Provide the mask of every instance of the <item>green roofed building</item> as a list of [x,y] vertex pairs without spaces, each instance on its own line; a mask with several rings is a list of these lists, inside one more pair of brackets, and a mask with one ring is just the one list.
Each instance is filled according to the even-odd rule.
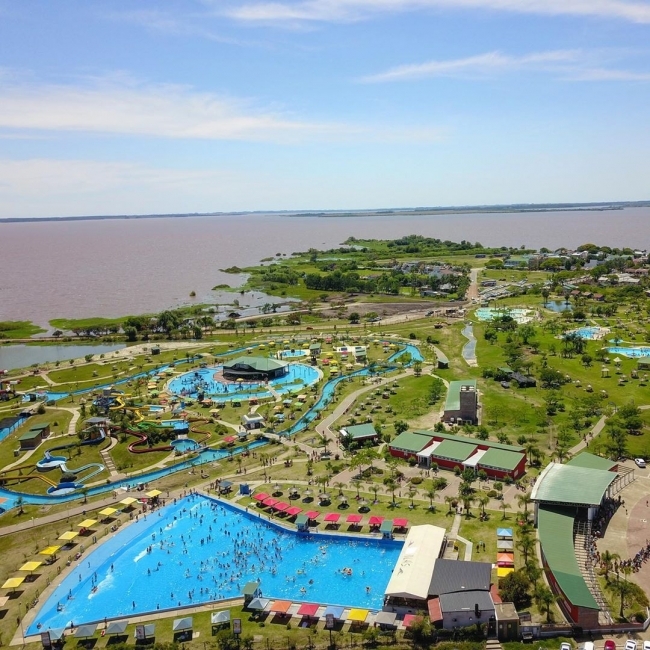
[[477,381],[472,379],[456,381],[450,382],[442,420],[449,423],[465,423],[478,424],[478,410],[479,406],[478,397]]
[[240,379],[247,381],[268,381],[288,374],[288,363],[270,358],[264,357],[242,356],[225,363],[223,367],[223,375],[225,379],[233,381]]
[[389,443],[389,450],[391,455],[405,459],[414,458],[427,447],[433,443],[433,439],[432,435],[421,434],[407,431],[400,434]]
[[586,508],[593,510],[589,517],[591,519],[600,505],[604,497],[610,494],[610,486],[618,477],[617,473],[605,470],[566,464],[551,463],[542,472],[538,478],[531,494],[532,500],[538,503],[562,505],[571,505]]
[[366,423],[364,424],[347,426],[342,428],[339,433],[344,444],[349,445],[352,441],[361,444],[368,441],[376,442],[378,435],[373,424],[371,423]]
[[573,533],[575,508],[566,508],[542,505],[538,511],[538,533],[542,554],[543,564],[553,590],[559,597],[558,603],[569,620],[582,627],[593,628],[598,626],[599,607],[582,574],[575,554]]
[[468,458],[476,450],[476,445],[450,440],[444,440],[435,448],[435,457],[441,459],[451,461],[456,461],[460,464]]
[[618,463],[602,457],[587,452],[583,452],[567,461],[566,465],[607,471],[616,472],[618,467]]

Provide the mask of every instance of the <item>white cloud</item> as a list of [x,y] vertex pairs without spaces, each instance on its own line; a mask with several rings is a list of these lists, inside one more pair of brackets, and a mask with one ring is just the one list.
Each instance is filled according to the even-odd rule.
[[447,60],[436,60],[423,63],[397,66],[380,73],[363,77],[361,81],[372,83],[408,80],[426,77],[484,76],[519,69],[555,69],[560,65],[575,62],[579,57],[579,52],[572,50],[556,50],[545,52],[535,53],[519,56],[506,55],[496,51],[463,58]]
[[251,2],[227,11],[228,15],[239,20],[253,22],[278,22],[282,23],[311,22],[339,22],[361,20],[378,13],[409,11],[434,8],[457,9],[474,9],[554,16],[559,15],[612,18],[638,23],[650,24],[650,5],[645,2],[632,2],[625,0],[303,0],[298,2]]
[[464,58],[445,60],[435,60],[422,63],[396,66],[382,72],[363,77],[359,81],[367,83],[379,83],[403,81],[435,77],[470,78],[487,78],[502,74],[524,70],[528,72],[543,72],[555,74],[560,79],[576,81],[650,81],[650,73],[600,67],[595,64],[603,53],[599,52],[584,52],[580,50],[554,50],[516,56],[504,54],[498,51],[485,53]]
[[303,143],[309,141],[430,141],[439,139],[440,131],[427,125],[422,128],[303,120],[287,112],[256,107],[253,102],[196,91],[185,86],[156,84],[141,84],[122,74],[109,78],[89,79],[82,85],[44,84],[0,84],[0,128],[10,133],[76,132],[141,136],[177,139],[229,140],[258,142]]

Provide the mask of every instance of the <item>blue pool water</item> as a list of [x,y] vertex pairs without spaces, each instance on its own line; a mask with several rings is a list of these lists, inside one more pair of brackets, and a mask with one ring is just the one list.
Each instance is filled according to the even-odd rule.
[[611,347],[606,350],[611,354],[615,354],[625,356],[631,358],[637,358],[646,357],[650,356],[650,347],[636,347],[632,348],[620,347]]
[[164,407],[162,406],[154,405],[150,405],[149,407],[149,411],[155,413],[164,411]]
[[[199,392],[218,400],[227,401],[238,400],[247,400],[253,397],[258,398],[270,397],[271,393],[264,389],[264,383],[258,382],[226,383],[214,380],[214,375],[222,366],[198,369],[184,374],[170,381],[168,388],[173,394],[196,398]],[[276,392],[283,394],[293,391],[299,391],[317,381],[319,376],[318,371],[312,367],[304,364],[291,363],[288,367],[288,374],[269,382]]]
[[599,336],[603,330],[602,328],[595,326],[585,326],[572,331],[571,333],[575,333],[580,337],[587,340],[593,340],[599,337]]
[[199,444],[195,441],[191,439],[183,439],[179,440],[175,440],[171,442],[171,446],[176,450],[183,452],[191,451],[195,450],[199,448]]
[[[37,623],[45,629],[82,623],[212,601],[240,595],[246,582],[260,579],[260,587],[265,597],[382,609],[384,592],[402,546],[402,542],[358,538],[342,535],[301,535],[283,529],[252,513],[245,513],[207,497],[195,496],[183,499],[134,523],[83,557],[42,606],[27,633],[38,634]],[[352,568],[352,575],[343,575],[340,570],[345,567]],[[63,611],[57,611],[57,604],[63,605]]]
[[278,353],[278,358],[282,359],[291,358],[296,358],[303,357],[308,355],[308,350],[295,349],[293,350],[283,350]]
[[189,430],[189,424],[184,420],[163,420],[157,423],[157,425],[162,427],[169,428],[173,428],[176,430]]

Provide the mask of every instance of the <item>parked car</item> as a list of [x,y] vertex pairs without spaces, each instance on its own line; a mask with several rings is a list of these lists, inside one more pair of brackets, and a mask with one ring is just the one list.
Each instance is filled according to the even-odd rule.
[[566,642],[562,642],[560,646],[560,650],[572,650],[572,647],[570,643]]
[[625,644],[625,650],[636,650],[638,649],[638,645],[636,641],[629,639],[628,639]]
[[612,640],[610,639],[606,639],[604,645],[604,650],[616,650],[616,643]]
[[506,389],[510,388],[510,383],[506,381],[499,382],[502,387]]
[[643,459],[639,458],[635,458],[634,461],[638,468],[646,468],[646,461]]
[[592,642],[584,642],[578,646],[578,650],[595,650],[595,644]]
[[650,650],[650,641],[646,641],[648,640],[644,641],[643,642],[643,650]]

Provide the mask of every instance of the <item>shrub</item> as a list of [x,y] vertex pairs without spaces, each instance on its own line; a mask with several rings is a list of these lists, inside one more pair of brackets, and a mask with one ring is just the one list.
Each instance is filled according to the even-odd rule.
[[410,483],[414,485],[418,485],[422,483],[423,479],[421,477],[415,476],[417,477],[413,477],[410,479]]
[[496,490],[490,490],[487,492],[487,496],[490,498],[496,498],[498,493],[497,494]]

